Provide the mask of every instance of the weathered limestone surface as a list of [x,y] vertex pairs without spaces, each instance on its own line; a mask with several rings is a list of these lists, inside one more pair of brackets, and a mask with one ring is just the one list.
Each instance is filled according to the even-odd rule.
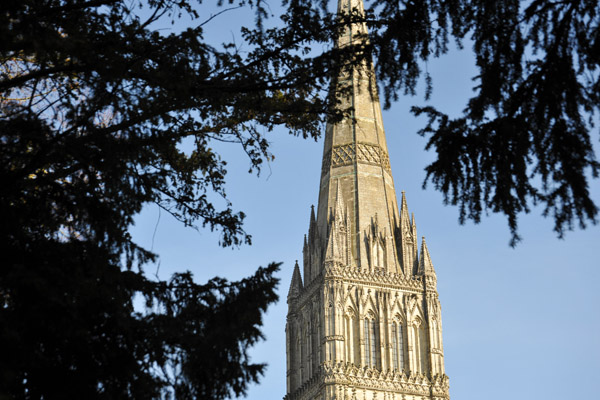
[[[349,95],[340,98],[342,107],[353,106],[353,116],[335,124],[329,124],[326,130],[318,206],[310,215],[309,231],[304,240],[302,275],[299,264],[295,266],[288,296],[289,308],[286,327],[287,374],[287,400],[394,400],[449,399],[448,378],[444,372],[441,308],[436,287],[436,275],[424,237],[419,252],[415,219],[409,215],[406,198],[403,192],[399,211],[389,160],[373,68],[366,64],[350,72],[342,73],[337,81],[338,88],[349,88]],[[338,38],[337,46],[345,46],[357,39],[364,40],[365,25],[355,24]],[[338,0],[338,13],[363,10],[363,0]]]

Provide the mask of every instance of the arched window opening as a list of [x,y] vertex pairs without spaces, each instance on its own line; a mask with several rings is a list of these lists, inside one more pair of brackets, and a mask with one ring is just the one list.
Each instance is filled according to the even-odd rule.
[[364,321],[365,350],[365,365],[369,366],[374,368],[378,366],[379,362],[379,352],[377,351],[379,343],[379,338],[377,326],[377,323],[374,317],[366,317]]
[[376,322],[373,318],[371,321],[371,359],[370,366],[373,367],[377,367],[378,365],[377,358],[378,354],[377,349],[379,340],[378,339],[377,329],[376,324]]
[[371,354],[370,355],[371,343],[371,338],[369,326],[369,319],[365,317],[364,322],[364,333],[365,341],[364,339],[365,357],[365,365],[370,366]]
[[319,344],[321,341],[321,324],[318,322],[320,321],[319,314],[315,317],[315,355],[316,355],[315,359],[316,367],[315,365],[315,370],[317,370],[317,367],[321,364],[322,360],[322,358],[321,349]]
[[297,361],[296,365],[298,369],[298,385],[302,384],[303,379],[302,372],[302,348],[301,329],[299,326],[296,332],[297,332],[296,343],[296,347]]
[[312,348],[313,350],[312,333],[312,327],[310,319],[308,321],[308,325],[306,329],[306,339],[307,363],[306,361],[307,369],[307,377],[311,377],[313,372],[313,368],[312,359],[313,353]]
[[421,338],[419,332],[419,328],[417,324],[415,324],[412,329],[413,331],[413,336],[415,341],[413,355],[414,353],[413,361],[414,359],[414,365],[418,373],[419,372],[423,372],[422,367],[421,361],[422,357],[420,353],[420,347]]
[[328,320],[329,326],[329,330],[328,328],[329,333],[327,334],[332,335],[334,335],[335,329],[335,311],[332,303],[330,303],[329,306],[329,322]]
[[358,321],[355,314],[353,310],[348,310],[346,317],[346,361],[357,365],[360,364],[360,354],[358,341],[359,333],[359,326]]
[[392,362],[393,368],[397,370],[399,369],[398,358],[398,349],[397,324],[393,321],[392,326]]
[[425,374],[428,369],[428,354],[426,334],[426,329],[423,323],[419,328],[419,345],[418,349],[420,350],[420,372]]
[[393,322],[392,327],[392,346],[393,364],[393,368],[397,370],[404,370],[404,342],[402,324],[400,323]]
[[351,316],[347,314],[344,318],[345,326],[345,333],[344,331],[345,337],[345,358],[347,362],[352,362],[352,325],[352,320]]
[[404,367],[404,340],[403,329],[402,324],[399,324],[398,329],[398,369],[403,371]]
[[[326,336],[331,335],[335,335],[335,310],[332,303],[329,303],[329,312],[327,316],[328,328],[325,333]],[[328,341],[327,346],[327,360],[335,360],[335,349],[332,343]]]

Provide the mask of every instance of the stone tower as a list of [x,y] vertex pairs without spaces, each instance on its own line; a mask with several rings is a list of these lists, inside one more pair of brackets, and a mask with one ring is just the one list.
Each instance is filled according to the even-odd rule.
[[[436,287],[436,276],[424,237],[419,251],[415,217],[409,215],[404,191],[399,211],[389,160],[373,68],[369,62],[340,74],[333,88],[340,94],[341,107],[353,107],[352,116],[326,128],[318,207],[311,210],[308,235],[304,237],[302,278],[299,264],[295,265],[287,301],[289,308],[286,327],[287,375],[287,400],[394,400],[449,399],[448,378],[444,373],[441,310]],[[338,47],[366,38],[366,25],[352,24],[337,40]],[[338,0],[338,13],[363,11],[363,0]]]

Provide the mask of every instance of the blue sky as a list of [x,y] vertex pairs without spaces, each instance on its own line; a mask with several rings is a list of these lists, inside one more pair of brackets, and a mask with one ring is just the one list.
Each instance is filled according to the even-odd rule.
[[[533,399],[597,398],[597,390],[593,384],[600,374],[600,257],[600,225],[569,233],[560,241],[552,231],[552,221],[541,217],[541,208],[519,219],[522,241],[514,250],[508,246],[510,237],[505,218],[496,215],[486,216],[480,224],[458,225],[458,209],[443,205],[441,194],[430,188],[423,190],[424,168],[435,156],[424,151],[426,140],[415,133],[426,123],[408,113],[411,106],[426,104],[421,95],[402,98],[383,114],[396,192],[406,191],[409,210],[415,213],[418,235],[425,236],[437,274],[442,309],[445,362],[452,398],[462,400]],[[137,242],[160,255],[159,275],[164,278],[177,271],[191,270],[199,283],[218,275],[233,280],[251,275],[256,267],[274,261],[282,261],[279,303],[269,309],[264,322],[265,340],[252,350],[252,361],[269,363],[266,374],[259,385],[252,386],[248,394],[249,399],[281,399],[285,394],[285,334],[286,298],[295,259],[302,258],[302,239],[308,228],[310,205],[317,201],[323,143],[290,136],[284,129],[268,134],[275,160],[265,167],[259,177],[248,174],[249,162],[240,148],[223,144],[214,146],[228,162],[227,192],[235,208],[247,214],[245,228],[253,237],[253,245],[232,249],[219,248],[217,234],[183,227],[164,212],[160,216],[157,206],[147,206],[130,229]],[[472,55],[468,48],[432,61],[426,66],[434,80],[434,92],[429,103],[452,115],[459,115],[471,93],[472,79],[476,72]],[[239,36],[239,27],[248,11],[238,10],[216,18],[207,39],[219,43]],[[591,186],[593,199],[600,200],[600,184],[596,179]],[[148,265],[145,270],[153,274],[159,265]],[[599,137],[597,127],[592,138],[597,146]]]

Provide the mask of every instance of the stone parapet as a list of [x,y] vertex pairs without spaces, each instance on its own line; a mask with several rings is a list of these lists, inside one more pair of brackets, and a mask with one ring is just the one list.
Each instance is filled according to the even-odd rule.
[[381,371],[374,368],[362,367],[349,363],[339,362],[341,363],[323,363],[317,374],[292,393],[285,396],[283,400],[304,400],[311,399],[327,385],[334,385],[340,387],[349,387],[359,390],[367,390],[374,393],[399,393],[416,396],[420,398],[434,399],[438,400],[449,399],[449,378],[445,375],[436,375],[430,378],[419,373],[402,372],[391,370]]

